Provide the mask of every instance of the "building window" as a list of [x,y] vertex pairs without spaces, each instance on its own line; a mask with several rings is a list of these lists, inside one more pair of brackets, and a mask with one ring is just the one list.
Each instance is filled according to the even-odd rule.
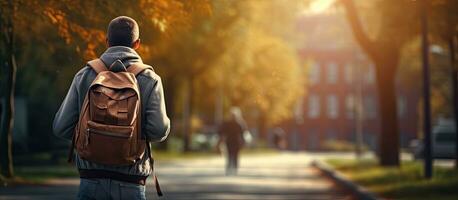
[[312,84],[317,84],[319,82],[320,78],[320,66],[318,62],[312,61],[314,62],[311,62],[308,75],[309,81]]
[[336,95],[329,95],[327,98],[327,113],[328,117],[332,119],[336,119],[338,116],[338,100]]
[[366,82],[369,84],[371,84],[375,83],[375,65],[373,64],[371,64],[368,66],[366,78]]
[[338,68],[336,63],[332,62],[327,64],[327,82],[330,84],[335,84],[337,82],[338,76]]
[[310,95],[308,101],[308,117],[311,118],[318,118],[320,114],[320,105],[319,96],[317,95]]
[[399,96],[397,100],[398,108],[397,106],[398,110],[397,109],[398,116],[399,118],[403,118],[406,115],[407,111],[406,98],[403,96]]
[[345,100],[346,110],[346,115],[348,119],[353,119],[355,114],[356,109],[355,108],[355,99],[353,95],[347,95]]
[[377,107],[376,102],[374,96],[370,95],[365,97],[364,98],[364,116],[368,119],[375,119],[377,115]]
[[350,63],[347,63],[345,66],[345,77],[344,75],[346,83],[351,84],[353,81],[354,66]]

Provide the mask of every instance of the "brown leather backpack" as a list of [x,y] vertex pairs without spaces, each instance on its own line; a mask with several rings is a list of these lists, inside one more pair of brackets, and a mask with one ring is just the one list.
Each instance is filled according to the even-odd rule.
[[113,165],[129,165],[133,164],[144,156],[145,150],[149,146],[145,140],[141,138],[141,113],[140,92],[136,77],[140,72],[153,67],[140,63],[135,63],[131,65],[124,71],[114,72],[108,69],[100,59],[94,59],[87,64],[94,69],[97,75],[89,88],[82,106],[78,123],[75,129],[70,156],[73,157],[73,149],[75,149],[81,158],[95,163]]

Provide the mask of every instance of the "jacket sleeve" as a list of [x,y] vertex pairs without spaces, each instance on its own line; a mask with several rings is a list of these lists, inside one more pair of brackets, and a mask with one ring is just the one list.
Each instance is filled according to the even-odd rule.
[[73,80],[69,90],[57,113],[56,114],[53,123],[53,133],[57,136],[64,139],[71,140],[73,136],[75,127],[78,122],[79,113],[78,98],[77,84],[78,74]]
[[145,135],[147,140],[153,142],[159,142],[164,141],[167,137],[170,131],[170,121],[166,113],[164,94],[162,83],[159,77],[158,80],[150,84],[154,84],[152,88],[151,92],[147,100],[145,111]]

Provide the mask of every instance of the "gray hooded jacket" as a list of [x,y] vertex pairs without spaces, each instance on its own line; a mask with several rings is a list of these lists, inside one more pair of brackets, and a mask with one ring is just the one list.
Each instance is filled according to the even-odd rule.
[[[166,139],[170,130],[170,121],[166,114],[163,90],[161,79],[156,73],[151,70],[146,70],[137,76],[140,90],[142,114],[142,134],[148,141],[155,142],[159,142]],[[89,87],[96,77],[96,73],[90,66],[84,66],[75,76],[68,92],[59,110],[55,116],[53,124],[53,131],[56,136],[69,140],[73,137],[75,126],[77,125],[80,112],[84,99]],[[130,175],[136,175],[147,176],[152,173],[152,166],[150,166],[149,158],[145,155],[142,159],[133,165],[129,166],[117,166],[98,164],[81,159],[76,155],[76,164],[79,169],[95,169],[112,171]],[[141,58],[132,48],[120,46],[109,47],[100,57],[107,67],[117,60],[119,60],[126,66],[136,62],[142,62]]]

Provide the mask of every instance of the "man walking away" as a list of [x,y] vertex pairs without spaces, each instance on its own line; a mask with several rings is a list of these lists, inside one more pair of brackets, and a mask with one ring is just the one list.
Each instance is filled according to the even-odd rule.
[[219,128],[219,140],[217,144],[217,148],[219,149],[221,144],[224,142],[226,147],[226,152],[225,150],[226,156],[226,175],[231,176],[237,174],[239,154],[240,151],[244,145],[243,133],[245,129],[245,123],[242,117],[241,112],[239,108],[235,107],[231,109],[231,118],[227,121],[223,122]]
[[[140,47],[139,30],[138,24],[131,17],[121,16],[114,19],[109,23],[106,40],[108,48],[99,58],[91,61],[76,74],[68,92],[53,122],[53,128],[54,134],[62,138],[73,141],[68,160],[74,160],[79,171],[81,179],[77,199],[95,199],[99,200],[110,199],[146,199],[145,192],[146,179],[150,174],[155,178],[153,170],[153,161],[151,155],[150,142],[161,142],[167,138],[170,128],[170,121],[166,114],[163,90],[161,79],[153,70],[151,66],[143,64],[141,57],[135,51]],[[161,196],[157,179],[155,179],[156,188]]]

